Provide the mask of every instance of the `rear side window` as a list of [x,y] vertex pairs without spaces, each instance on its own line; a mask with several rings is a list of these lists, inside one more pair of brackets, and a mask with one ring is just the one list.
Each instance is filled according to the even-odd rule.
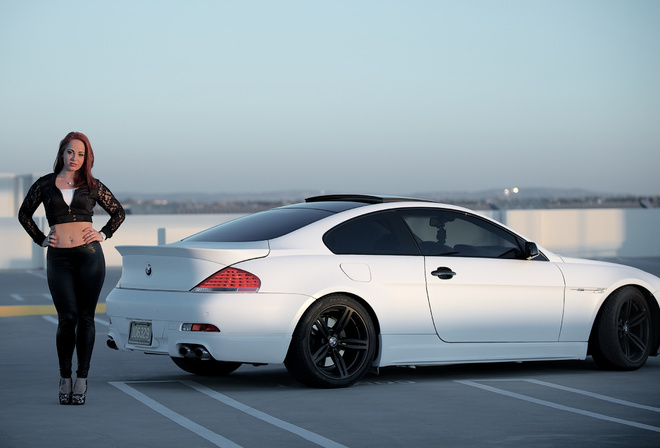
[[342,224],[327,232],[323,239],[327,247],[335,254],[378,255],[419,255],[419,251],[410,233],[401,218],[394,212],[386,211],[359,217]]
[[185,241],[212,242],[240,242],[261,241],[279,237],[333,214],[333,211],[309,208],[291,208],[283,207],[249,215],[224,223],[201,232],[185,239]]

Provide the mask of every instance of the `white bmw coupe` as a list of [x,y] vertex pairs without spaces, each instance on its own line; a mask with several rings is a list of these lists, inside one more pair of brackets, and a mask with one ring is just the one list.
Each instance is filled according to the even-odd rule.
[[660,279],[641,270],[616,264],[561,257],[542,248],[499,223],[459,207],[427,201],[358,195],[335,195],[310,198],[303,203],[280,207],[236,219],[165,246],[118,246],[124,262],[121,279],[106,301],[110,321],[108,344],[111,348],[170,356],[182,370],[201,375],[227,375],[243,364],[283,363],[295,379],[309,386],[330,388],[351,386],[372,367],[545,360],[581,360],[590,355],[604,369],[634,370],[642,366],[650,355],[657,356],[660,343]]

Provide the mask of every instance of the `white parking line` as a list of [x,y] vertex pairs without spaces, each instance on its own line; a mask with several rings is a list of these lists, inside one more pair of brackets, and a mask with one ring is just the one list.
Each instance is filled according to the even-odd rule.
[[[333,448],[347,448],[347,447],[317,434],[291,424],[241,403],[225,395],[192,381],[182,380],[177,381],[224,404],[249,415],[314,443],[322,447]],[[128,385],[126,382],[109,382],[114,386],[151,408],[157,412],[198,435],[210,441],[220,447],[240,447],[237,444],[195,423],[164,406]]]
[[[58,318],[52,315],[42,315],[43,318],[48,321],[55,324],[58,324]],[[95,317],[95,319],[94,319],[96,323],[104,326],[109,327],[109,322],[99,318]]]
[[50,315],[42,315],[42,318],[56,325],[58,324],[58,320],[57,317]]
[[212,443],[218,447],[227,448],[241,448],[241,446],[211,431],[164,406],[142,393],[122,382],[110,382],[110,384],[134,398],[160,414]]
[[544,386],[566,391],[577,394],[588,396],[597,399],[635,408],[656,412],[660,412],[660,408],[644,405],[614,398],[603,395],[572,388],[555,384],[533,379],[525,379],[524,381]]
[[21,295],[17,294],[12,294],[10,295],[14,300],[19,301],[24,301],[24,299]]
[[96,323],[103,325],[107,327],[109,327],[109,322],[105,320],[101,319],[97,317],[94,318],[96,319],[94,319]]
[[26,271],[27,273],[38,277],[43,279],[47,279],[47,275],[43,273],[45,271]]
[[180,382],[210,397],[251,416],[308,440],[322,447],[339,448],[346,448],[345,446],[312,432],[296,426],[265,413],[250,407],[216,391],[192,381],[182,380]]
[[[455,382],[495,393],[517,399],[564,411],[599,419],[660,433],[660,427],[653,426],[627,420],[612,417],[602,414],[562,405],[544,400],[537,399],[532,397],[508,391],[479,383],[475,381],[459,380],[455,380]],[[540,381],[523,379],[509,380],[510,381],[524,381],[531,382],[545,386],[552,383],[545,383]],[[575,391],[578,389],[564,388],[563,386],[553,385],[547,387],[553,387],[571,392]],[[579,391],[584,395],[588,395],[595,398],[606,397],[598,394],[593,394],[583,391]],[[607,397],[609,401],[627,405],[626,402]],[[479,381],[497,381],[501,382],[506,380],[496,379],[498,380],[476,380]],[[634,407],[639,407],[643,405],[638,405]]]
[[[58,318],[52,315],[42,315],[41,317],[46,320],[54,324],[58,324]],[[96,323],[102,325],[106,327],[109,327],[109,322],[105,320],[95,317],[94,320]]]

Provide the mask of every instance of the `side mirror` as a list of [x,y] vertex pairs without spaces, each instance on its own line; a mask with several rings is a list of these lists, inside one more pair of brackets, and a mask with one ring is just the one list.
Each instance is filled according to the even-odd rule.
[[525,245],[525,254],[524,254],[526,259],[530,260],[538,256],[539,254],[538,246],[533,242],[526,242]]

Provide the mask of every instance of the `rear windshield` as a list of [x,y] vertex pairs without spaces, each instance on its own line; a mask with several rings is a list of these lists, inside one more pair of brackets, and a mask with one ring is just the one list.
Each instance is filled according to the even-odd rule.
[[343,206],[338,206],[339,203],[334,203],[327,207],[323,207],[321,203],[315,204],[299,204],[269,210],[249,215],[224,223],[201,232],[185,239],[185,241],[212,242],[238,242],[261,241],[276,238],[282,236],[340,211],[361,205],[355,204],[343,203]]

